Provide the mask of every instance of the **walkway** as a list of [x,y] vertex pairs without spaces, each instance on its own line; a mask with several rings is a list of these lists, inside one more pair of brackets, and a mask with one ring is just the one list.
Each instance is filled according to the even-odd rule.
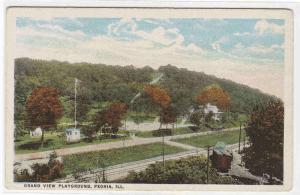
[[[77,147],[68,148],[64,148],[55,150],[58,156],[64,156],[66,155],[82,153],[96,151],[111,149],[126,147],[145,144],[148,144],[156,142],[161,142],[163,137],[145,138],[135,137],[137,136],[133,137],[132,138],[132,139],[120,141],[104,143]],[[49,156],[53,151],[53,150],[49,151],[40,152],[24,154],[19,154],[15,156],[15,162],[20,162],[29,160],[40,159],[48,158]],[[229,128],[224,130],[216,131],[211,131],[195,133],[177,135],[169,136],[165,136],[164,138],[167,143],[171,143],[170,139],[186,138],[194,136],[205,135],[222,132],[229,131],[238,130],[238,128]]]
[[[241,165],[241,155],[238,153],[237,148],[233,150],[232,149],[233,156],[233,160],[231,164],[231,168],[228,173],[229,175],[234,176],[235,176],[248,179],[254,181],[258,182],[260,184],[265,184],[269,182],[266,179],[262,177],[256,176],[250,173],[245,167]],[[248,147],[247,145],[246,147]]]

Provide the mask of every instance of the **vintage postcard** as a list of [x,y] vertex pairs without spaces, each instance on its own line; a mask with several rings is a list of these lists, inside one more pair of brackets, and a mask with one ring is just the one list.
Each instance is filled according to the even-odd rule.
[[13,190],[101,191],[106,190],[169,190],[221,190],[286,191],[291,189],[293,172],[292,156],[293,148],[292,138],[293,48],[293,12],[286,9],[223,9],[119,8],[77,8],[11,7],[7,9],[6,48],[6,188]]

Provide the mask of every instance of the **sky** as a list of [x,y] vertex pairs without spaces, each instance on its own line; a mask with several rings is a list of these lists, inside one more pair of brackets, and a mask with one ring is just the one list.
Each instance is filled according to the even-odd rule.
[[74,62],[104,63],[111,65],[133,65],[137,67],[151,66],[156,69],[160,66],[170,64],[178,67],[200,72],[235,81],[259,89],[264,92],[283,98],[284,52],[284,20],[262,19],[234,19],[172,18],[167,19],[141,18],[55,18],[42,19],[22,17],[16,20],[16,40],[15,57],[28,57],[36,59],[56,60]]

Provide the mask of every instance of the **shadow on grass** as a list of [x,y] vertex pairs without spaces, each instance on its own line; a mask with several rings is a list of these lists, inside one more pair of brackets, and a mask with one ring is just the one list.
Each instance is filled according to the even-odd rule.
[[[83,137],[80,141],[68,142],[64,139],[58,139],[58,140],[50,138],[51,139],[45,139],[44,141],[43,150],[54,149],[58,149],[66,147],[73,147],[69,145],[78,146],[82,146],[86,144],[96,143],[100,143],[105,140],[111,140],[116,139],[121,137],[117,135],[102,135],[97,139],[98,138],[93,138]],[[21,150],[19,151],[25,150],[40,151],[38,150],[42,149],[40,140],[33,140],[35,141],[31,141],[24,143],[23,143],[18,146],[17,145],[17,150]]]
[[95,137],[86,137],[82,139],[82,142],[89,143],[91,143],[97,141],[109,139],[115,139],[120,138],[122,137],[114,134],[105,134],[98,137],[99,138]]
[[196,132],[200,131],[200,127],[196,126],[188,126],[188,128],[194,132]]
[[20,142],[25,140],[23,139],[17,138],[13,141],[16,142]]
[[[32,150],[36,150],[40,148],[42,143],[41,141],[34,141],[26,143],[20,145],[18,148],[21,149]],[[52,139],[48,139],[44,141],[44,145],[42,146],[47,147],[54,142],[53,141]]]

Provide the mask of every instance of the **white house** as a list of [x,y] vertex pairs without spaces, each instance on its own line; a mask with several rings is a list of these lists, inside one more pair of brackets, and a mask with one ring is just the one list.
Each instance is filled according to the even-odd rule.
[[67,129],[66,130],[66,139],[68,143],[75,142],[81,141],[80,140],[80,129],[76,128],[69,128]]
[[222,118],[221,117],[222,112],[219,111],[218,107],[209,103],[205,105],[204,110],[205,115],[206,115],[211,112],[213,113],[212,119],[218,121]]
[[38,137],[42,136],[42,131],[41,127],[37,127],[35,130],[31,131],[30,130],[30,135],[33,137]]

